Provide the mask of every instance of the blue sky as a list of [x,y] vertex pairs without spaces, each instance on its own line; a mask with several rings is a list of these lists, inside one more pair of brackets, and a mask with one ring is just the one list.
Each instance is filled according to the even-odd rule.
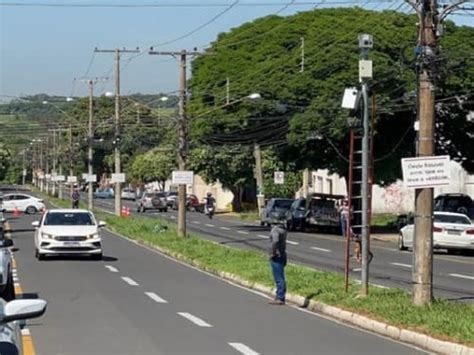
[[[85,83],[72,80],[83,76],[92,60],[88,76],[110,76],[114,57],[110,54],[93,54],[94,47],[107,48],[123,47],[134,48],[138,46],[142,49],[180,37],[211,20],[236,0],[104,0],[100,1],[86,0],[44,0],[16,1],[16,3],[49,4],[93,4],[120,5],[171,4],[175,6],[121,8],[117,7],[51,7],[3,6],[14,1],[0,0],[0,95],[10,95],[15,96],[40,93],[64,95],[86,95]],[[219,33],[256,18],[281,11],[280,16],[311,9],[310,1],[297,0],[296,4],[283,8],[291,0],[240,0],[235,6],[211,23],[193,34],[169,44],[156,47],[160,50],[176,50],[206,47]],[[122,94],[139,92],[146,93],[171,92],[178,87],[178,64],[173,58],[153,56],[146,54],[127,62],[127,56],[123,57]],[[408,13],[409,7],[402,0],[366,1],[347,1],[347,3],[360,4],[369,9],[397,8]],[[450,16],[456,23],[474,26],[474,16]],[[112,91],[113,80],[97,85],[97,92]],[[263,4],[267,6],[243,6],[250,4]],[[345,1],[327,0],[327,4]],[[186,4],[195,6],[177,6]]]

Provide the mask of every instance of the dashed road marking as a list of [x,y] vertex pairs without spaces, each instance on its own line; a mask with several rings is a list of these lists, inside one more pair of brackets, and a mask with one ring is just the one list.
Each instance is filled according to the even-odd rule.
[[220,229],[225,230],[232,230],[230,228],[226,227],[220,227]]
[[210,227],[216,227],[212,224],[205,224],[205,226]]
[[109,265],[105,265],[105,269],[106,268],[110,271],[116,273],[117,273],[120,271],[114,267]]
[[201,222],[197,221],[192,221],[192,223],[197,224],[201,224]]
[[259,353],[253,350],[244,344],[240,343],[228,343],[229,345],[238,351],[242,354],[247,355],[260,355]]
[[171,219],[176,219],[176,216],[170,216]]
[[245,231],[237,231],[237,233],[241,234],[248,235],[249,233]]
[[332,251],[331,250],[323,248],[315,247],[311,247],[311,249],[318,251],[324,252],[328,253]]
[[139,284],[135,281],[132,279],[128,277],[121,277],[123,281],[124,281],[130,285],[133,286],[139,286]]
[[352,269],[353,272],[357,272],[361,271],[361,268],[356,268]]
[[187,319],[197,325],[201,327],[211,327],[213,326],[203,320],[189,313],[185,312],[178,312],[178,316],[179,315]]
[[299,242],[298,242],[287,240],[287,243],[291,245],[299,245]]
[[459,274],[449,274],[450,276],[460,278],[472,280],[474,280],[474,277],[472,276],[465,275]]
[[259,237],[264,239],[268,239],[270,237],[263,235],[259,235],[261,234],[257,235]]
[[403,267],[408,268],[412,268],[412,265],[408,264],[400,263],[396,263],[396,262],[394,263],[390,263],[391,265]]
[[168,303],[168,302],[159,296],[155,293],[151,292],[145,292],[146,295],[151,299],[158,303]]

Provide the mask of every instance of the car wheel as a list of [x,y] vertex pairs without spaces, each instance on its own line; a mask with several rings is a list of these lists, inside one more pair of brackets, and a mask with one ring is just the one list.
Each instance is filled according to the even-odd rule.
[[38,252],[37,254],[37,258],[40,262],[41,261],[45,259],[45,255]]
[[261,227],[265,226],[265,222],[261,221],[260,222],[260,226],[263,226]]
[[38,211],[37,210],[34,206],[28,206],[25,211],[25,213],[30,214],[34,214]]
[[163,210],[165,213],[168,212],[168,208],[164,208],[164,210]]
[[404,244],[403,236],[401,233],[399,236],[398,242],[398,246],[399,250],[404,251],[406,251],[408,249]]
[[459,254],[459,250],[455,249],[449,249],[448,247],[447,252],[447,254],[451,254],[451,255],[455,254]]
[[7,284],[1,296],[6,302],[7,302],[11,301],[15,299],[15,291],[13,277],[11,271],[9,271],[8,277]]

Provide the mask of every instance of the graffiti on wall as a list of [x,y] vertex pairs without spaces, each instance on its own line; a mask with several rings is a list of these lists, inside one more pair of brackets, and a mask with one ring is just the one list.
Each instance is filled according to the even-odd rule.
[[413,203],[412,194],[406,189],[401,185],[393,184],[383,189],[382,196],[384,203],[386,211],[392,213],[400,213],[405,211],[409,205]]

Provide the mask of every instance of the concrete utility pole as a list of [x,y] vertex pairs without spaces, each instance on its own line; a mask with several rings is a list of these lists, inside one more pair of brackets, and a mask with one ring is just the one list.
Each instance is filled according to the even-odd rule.
[[[120,140],[121,142],[120,135],[120,57],[121,53],[138,53],[140,52],[138,48],[133,50],[122,49],[106,50],[100,50],[95,48],[94,52],[99,53],[115,53],[115,137],[114,141],[115,149],[115,174],[121,174]],[[117,216],[121,216],[121,183],[116,181],[115,186],[115,213]]]
[[88,198],[88,209],[91,210],[93,209],[93,183],[91,178],[93,174],[93,146],[92,148],[93,140],[93,92],[94,82],[91,80],[88,81],[89,93],[89,110],[88,133],[88,173],[89,177]]
[[260,145],[258,143],[254,143],[254,156],[256,165],[255,166],[255,175],[257,186],[257,204],[259,216],[261,216],[263,210],[265,206],[265,198],[263,188],[263,175],[262,162]]
[[26,166],[26,161],[25,163],[26,157],[25,158],[26,153],[26,149],[25,148],[22,152],[22,185],[24,186],[26,183],[26,176],[25,172]]
[[[72,126],[70,123],[68,131],[69,141],[69,176],[73,176],[74,171],[73,156],[73,141],[72,130]],[[72,196],[74,184],[72,181],[70,184],[70,198],[72,202]]]
[[[187,153],[188,147],[187,124],[188,126],[186,111],[187,91],[186,74],[187,56],[194,56],[206,53],[196,52],[198,51],[188,51],[184,50],[175,52],[158,52],[152,50],[148,51],[150,55],[163,55],[180,56],[180,62],[179,87],[180,94],[179,107],[178,130],[179,147],[178,156],[178,167],[180,171],[186,170]],[[186,185],[180,184],[178,188],[178,236],[183,237],[187,236],[186,219]]]
[[[434,156],[435,106],[435,86],[434,79],[439,51],[438,46],[438,38],[442,33],[440,24],[445,17],[466,1],[452,1],[450,5],[443,6],[441,12],[438,11],[438,0],[406,0],[417,12],[419,19],[419,31],[417,51],[418,57],[419,86],[418,90],[419,124],[417,156]],[[415,189],[415,224],[412,277],[413,287],[413,300],[416,305],[425,305],[430,303],[433,298],[432,280],[433,276],[433,237],[432,233],[433,221],[433,188]]]
[[53,138],[53,161],[52,165],[53,165],[51,177],[52,183],[52,195],[55,196],[56,196],[56,185],[55,176],[57,175],[56,170],[56,163],[57,157],[56,150],[57,152],[56,141],[56,131],[54,130],[52,130]]

